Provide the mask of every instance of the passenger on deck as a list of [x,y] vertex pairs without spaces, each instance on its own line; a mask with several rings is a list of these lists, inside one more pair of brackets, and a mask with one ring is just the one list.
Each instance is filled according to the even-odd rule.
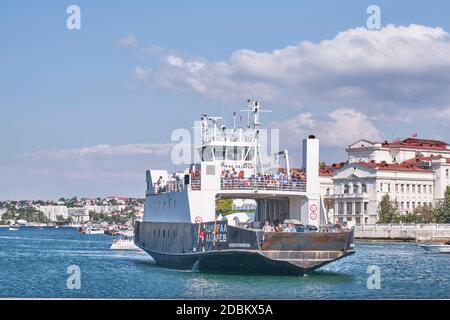
[[343,231],[349,231],[349,228],[346,221],[345,222],[344,220],[343,225],[341,229]]
[[334,227],[333,232],[341,232],[342,227],[340,222],[338,221],[337,221]]
[[273,232],[273,228],[268,221],[266,221],[264,226],[263,229],[264,232]]
[[285,232],[296,232],[295,226],[291,224],[289,224],[282,230]]

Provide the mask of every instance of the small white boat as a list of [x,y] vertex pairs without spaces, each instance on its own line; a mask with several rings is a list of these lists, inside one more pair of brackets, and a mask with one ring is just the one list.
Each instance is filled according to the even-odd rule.
[[140,251],[143,249],[141,249],[134,244],[134,241],[132,237],[123,236],[122,238],[113,240],[113,241],[110,247],[110,250],[130,251]]
[[87,228],[85,232],[85,234],[104,234],[104,230],[97,228]]
[[9,231],[17,231],[20,229],[12,227],[11,227],[10,226]]
[[420,245],[420,247],[428,253],[450,253],[450,244],[430,244],[426,245]]

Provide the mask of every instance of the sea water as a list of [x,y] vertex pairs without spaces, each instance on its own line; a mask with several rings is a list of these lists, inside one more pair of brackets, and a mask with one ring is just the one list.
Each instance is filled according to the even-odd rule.
[[[450,254],[426,254],[416,243],[374,243],[356,242],[356,254],[332,263],[306,276],[272,276],[228,275],[166,269],[155,264],[151,257],[142,252],[122,252],[109,250],[113,237],[106,235],[78,235],[75,228],[33,228],[23,227],[16,231],[11,231],[6,228],[0,228],[0,297],[37,298],[162,298],[197,299],[374,299],[421,298],[450,298]],[[68,279],[72,274],[69,267],[76,265],[79,269],[79,290],[68,284]]]

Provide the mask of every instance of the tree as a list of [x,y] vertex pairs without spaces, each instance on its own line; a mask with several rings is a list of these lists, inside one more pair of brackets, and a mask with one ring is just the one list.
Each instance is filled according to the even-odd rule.
[[417,215],[418,219],[418,223],[435,223],[436,221],[436,212],[434,208],[433,210],[433,206],[426,205],[418,207],[412,212]]
[[444,198],[442,201],[440,201],[436,207],[436,222],[439,223],[450,223],[450,186],[448,186],[445,193]]
[[222,214],[226,214],[230,211],[232,210],[233,199],[220,199],[216,201],[216,211]]
[[382,199],[379,205],[378,210],[379,223],[390,223],[394,222],[399,219],[399,214],[398,205],[390,200],[389,194],[385,194]]

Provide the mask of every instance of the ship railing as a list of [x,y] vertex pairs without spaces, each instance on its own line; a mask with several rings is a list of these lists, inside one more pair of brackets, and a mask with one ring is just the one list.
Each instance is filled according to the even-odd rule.
[[184,191],[186,190],[186,186],[183,181],[179,180],[180,181],[175,180],[173,181],[168,181],[167,183],[163,184],[154,183],[154,193],[158,194],[162,193],[179,192]]
[[302,192],[306,192],[306,181],[302,180],[290,179],[271,179],[263,178],[265,179],[245,178],[232,179],[230,178],[221,178],[221,190],[252,190],[283,191]]
[[195,190],[196,191],[201,190],[201,179],[192,179],[190,183],[191,189],[191,190]]

